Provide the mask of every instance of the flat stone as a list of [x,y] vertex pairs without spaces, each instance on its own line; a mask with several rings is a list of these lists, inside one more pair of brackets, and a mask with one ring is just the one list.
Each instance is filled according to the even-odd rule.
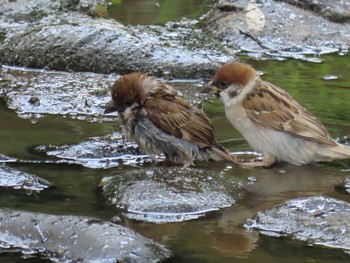
[[42,257],[47,258],[56,262],[121,262],[140,263],[159,262],[170,256],[169,251],[163,246],[151,240],[144,237],[125,227],[108,222],[86,217],[68,216],[60,216],[29,212],[0,210],[0,245],[3,253],[7,251],[12,252],[17,251],[27,254],[38,254]]
[[[281,59],[290,58],[301,59],[313,62],[320,62],[323,60],[314,56],[330,53],[344,53],[348,52],[350,45],[350,27],[347,18],[342,23],[331,21],[313,10],[300,8],[295,5],[290,4],[279,1],[255,1],[241,0],[237,1],[231,0],[222,0],[217,3],[216,7],[207,16],[208,21],[204,30],[212,35],[234,53],[238,52],[247,54],[254,57],[261,57],[266,59],[275,58]],[[324,5],[338,5],[340,1],[330,1],[333,3],[325,4],[326,1],[310,1],[305,2],[312,2],[320,8]],[[348,1],[343,1],[343,6],[347,6],[348,11],[349,5]],[[304,1],[290,1],[286,0],[285,2],[302,2]],[[325,7],[321,10],[329,10],[329,8]],[[348,17],[348,13],[343,16]]]
[[17,189],[23,189],[27,190],[40,191],[45,189],[49,187],[50,183],[47,181],[36,176],[23,172],[7,166],[4,164],[0,164],[0,187],[7,187]]
[[[169,75],[173,77],[188,78],[211,77],[222,63],[235,60],[234,56],[228,52],[216,41],[199,30],[170,23],[166,26],[125,26],[111,19],[93,18],[81,12],[74,12],[57,9],[55,5],[46,6],[45,10],[52,8],[52,12],[46,11],[31,19],[15,16],[17,10],[13,8],[10,12],[6,12],[9,8],[5,0],[4,6],[0,6],[0,30],[4,36],[0,50],[0,61],[5,64],[38,68],[68,71],[85,71],[101,73],[116,73],[123,74],[135,71],[142,71],[158,76]],[[26,11],[27,16],[31,17],[32,12]],[[32,11],[37,9],[28,7]],[[18,2],[26,2],[23,0],[18,0]],[[41,2],[43,0],[32,0]]]
[[[101,137],[94,137],[77,144],[63,145],[59,146],[51,145],[36,146],[35,151],[39,153],[44,153],[48,155],[57,157],[61,159],[70,160],[75,163],[82,165],[85,167],[95,169],[104,169],[114,167],[119,167],[125,165],[135,166],[136,165],[140,165],[153,161],[152,157],[141,152],[137,145],[135,143],[124,140],[121,133],[115,133]],[[159,158],[160,161],[163,158]]]
[[312,11],[332,21],[341,23],[344,22],[350,22],[350,2],[346,0],[280,0],[278,1],[286,2],[304,9]]
[[226,176],[207,171],[201,169],[174,167],[159,167],[132,171],[124,174],[120,174],[112,177],[106,177],[102,179],[103,192],[109,203],[114,205],[119,208],[125,209],[125,215],[129,218],[143,221],[160,223],[171,222],[179,222],[198,218],[204,216],[208,213],[233,205],[244,196],[243,183],[232,176]]
[[59,114],[90,121],[101,121],[114,118],[103,116],[104,109],[110,98],[110,88],[118,76],[113,74],[109,75],[89,73],[74,73],[34,70],[30,70],[22,68],[15,68],[2,66],[0,69],[0,97],[4,98],[8,108],[17,111],[20,117],[27,118],[38,118],[50,114]]
[[350,213],[350,204],[346,202],[322,196],[294,199],[276,207],[266,211],[260,212],[252,219],[247,221],[246,227],[257,229],[261,234],[278,237],[285,236],[306,242],[309,245],[319,245],[327,247],[340,249],[346,252],[350,252],[350,225],[349,221]]

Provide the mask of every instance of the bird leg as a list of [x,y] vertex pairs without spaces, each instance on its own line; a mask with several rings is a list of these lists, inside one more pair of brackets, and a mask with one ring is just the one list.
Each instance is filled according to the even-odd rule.
[[274,156],[270,155],[264,155],[262,161],[258,161],[243,163],[239,164],[241,165],[241,167],[250,169],[258,167],[269,167],[273,165],[275,163],[276,159]]

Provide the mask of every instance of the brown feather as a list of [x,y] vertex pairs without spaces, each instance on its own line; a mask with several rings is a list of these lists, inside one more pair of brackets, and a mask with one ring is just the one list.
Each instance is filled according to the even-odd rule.
[[253,122],[266,128],[269,128],[285,132],[297,137],[323,144],[332,145],[337,145],[331,138],[329,133],[322,123],[316,119],[316,117],[302,106],[284,90],[268,82],[257,80],[255,88],[249,93],[243,101],[243,106],[246,110],[247,115]]
[[153,124],[165,132],[183,140],[197,144],[201,147],[211,146],[215,144],[214,133],[214,129],[206,115],[199,109],[191,107],[188,103],[181,99],[175,97],[170,100],[163,96],[163,99],[159,98],[151,98],[145,101],[145,109],[147,112],[149,118]]

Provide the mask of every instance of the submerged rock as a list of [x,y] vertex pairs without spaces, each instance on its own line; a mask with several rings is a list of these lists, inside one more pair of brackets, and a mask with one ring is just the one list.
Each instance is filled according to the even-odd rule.
[[60,216],[28,212],[0,210],[0,245],[3,254],[7,248],[9,252],[18,251],[27,254],[38,254],[43,257],[48,258],[56,262],[126,262],[141,263],[158,262],[169,257],[169,251],[164,247],[140,235],[125,227],[111,223],[92,218],[72,216]]
[[23,172],[17,170],[13,168],[11,168],[3,164],[0,164],[0,187],[10,187],[16,189],[23,189],[27,190],[40,191],[45,189],[49,187],[50,183],[45,180],[30,174]]
[[[350,45],[350,31],[349,20],[345,19],[343,23],[334,22],[327,19],[310,10],[301,9],[294,5],[278,1],[254,1],[242,0],[236,1],[224,0],[220,0],[215,8],[208,16],[208,20],[204,30],[212,35],[226,46],[235,52],[241,52],[256,57],[260,57],[269,58],[273,57],[282,58],[291,58],[303,59],[315,62],[322,61],[314,55],[339,52],[338,53],[348,52]],[[314,5],[321,8],[325,1],[290,1],[286,0],[285,2],[297,2],[303,6],[302,2],[313,2]],[[349,9],[348,1],[331,1],[330,5],[340,5],[344,6],[345,10]],[[324,13],[328,12],[329,8],[324,8]],[[349,15],[345,13],[345,18]],[[342,9],[342,6],[336,9]]]
[[276,237],[287,236],[303,241],[307,242],[308,245],[320,245],[333,248],[337,248],[350,252],[350,225],[349,221],[350,213],[350,204],[346,202],[327,197],[317,196],[315,197],[303,198],[291,200],[274,208],[257,214],[254,219],[248,221],[245,227],[257,229],[263,234]]
[[[66,12],[58,11],[56,7],[52,7],[54,11],[50,15],[46,11],[32,21],[6,15],[8,6],[5,2],[4,7],[0,7],[0,13],[4,18],[0,20],[0,29],[3,33],[4,37],[3,43],[0,47],[0,61],[6,64],[30,67],[69,71],[91,71],[101,73],[110,73],[115,72],[121,74],[128,73],[132,71],[144,71],[159,76],[167,75],[184,78],[211,77],[222,63],[236,59],[222,48],[216,41],[197,30],[184,27],[170,26],[125,26],[113,20],[94,18],[78,12]],[[15,13],[17,9],[12,9],[11,13]]]
[[179,222],[198,218],[203,216],[209,212],[218,210],[222,208],[231,206],[244,196],[243,183],[231,176],[229,177],[200,169],[173,167],[146,169],[138,170],[110,177],[106,177],[102,179],[103,192],[109,203],[126,210],[125,214],[128,218],[145,221],[158,223],[173,222]]
[[115,133],[102,137],[95,137],[77,144],[57,146],[51,145],[38,146],[35,150],[40,153],[44,153],[50,156],[54,156],[62,159],[71,160],[86,167],[96,169],[116,167],[123,165],[136,165],[146,163],[152,161],[152,157],[141,152],[137,145],[135,143],[123,140],[123,136],[119,133]]

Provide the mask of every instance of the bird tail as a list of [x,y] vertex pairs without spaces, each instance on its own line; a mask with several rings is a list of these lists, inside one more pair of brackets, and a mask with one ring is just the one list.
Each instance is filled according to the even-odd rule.
[[325,158],[325,161],[337,160],[344,159],[350,159],[350,147],[345,145],[339,144],[338,145],[331,147],[323,149],[319,154],[324,158]]
[[236,158],[237,157],[232,156],[229,151],[220,145],[216,144],[218,145],[214,145],[210,150],[210,159],[214,160],[215,161],[221,161],[235,163],[237,164],[238,162]]

